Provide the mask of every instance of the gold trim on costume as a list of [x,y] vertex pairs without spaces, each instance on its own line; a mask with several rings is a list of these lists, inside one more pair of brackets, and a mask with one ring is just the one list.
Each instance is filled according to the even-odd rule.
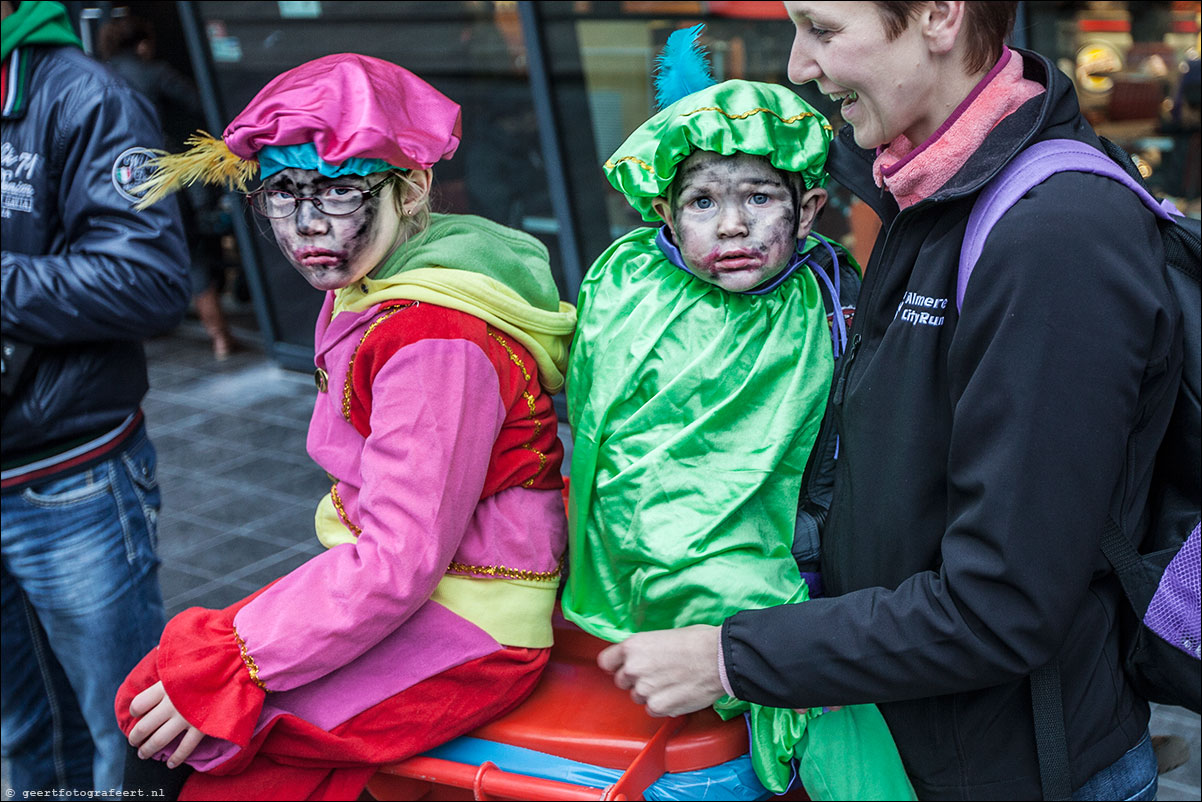
[[507,352],[511,360],[521,371],[525,380],[529,381],[531,377],[524,363],[521,359],[512,349],[505,339],[491,329],[487,329],[487,334],[501,345]]
[[[543,423],[537,419],[535,413],[535,398],[527,391],[523,391],[523,398],[526,400],[529,412],[525,418],[534,422],[534,430],[527,442],[522,444],[521,447],[530,451],[538,457],[539,466],[534,475],[522,483],[522,486],[527,488],[532,487],[539,473],[544,470],[548,460],[544,453],[533,447],[533,443],[541,433]],[[487,334],[499,343],[507,352],[511,360],[521,371],[526,381],[530,381],[531,377],[523,361],[512,349],[505,339],[491,329],[487,329]]]
[[[677,115],[681,117],[687,117],[705,111],[717,112],[732,120],[742,120],[759,113],[767,113],[777,117],[783,124],[791,124],[799,120],[817,116],[814,112],[803,112],[787,118],[783,117],[774,110],[762,107],[758,107],[739,114],[731,114],[718,107],[702,107]],[[613,169],[619,164],[626,161],[633,161],[649,173],[656,174],[655,168],[646,162],[634,156],[626,156],[615,160],[608,160],[603,164],[604,169]],[[832,125],[825,123],[821,126],[828,131],[833,131]]]
[[[705,111],[715,111],[733,120],[745,119],[759,113],[767,113],[777,117],[782,123],[790,124],[801,119],[818,116],[812,112],[803,112],[787,118],[783,117],[774,110],[762,107],[758,107],[739,114],[731,114],[718,107],[701,107],[691,111],[681,113],[679,117],[687,117]],[[827,124],[823,126],[826,130],[834,130]]]
[[344,508],[344,504],[338,492],[336,483],[331,487],[330,495],[332,503],[335,508],[342,523],[357,537],[362,534],[362,529],[351,522]]
[[615,167],[620,163],[626,161],[633,161],[649,172],[655,172],[653,167],[644,161],[634,156],[624,156],[615,161],[607,160],[603,166],[606,169],[611,169]]
[[556,568],[550,571],[540,572],[509,568],[505,566],[486,566],[466,564],[452,561],[447,570],[454,573],[509,579],[517,579],[535,582],[558,582],[562,569],[562,558]]
[[259,677],[259,669],[253,657],[249,654],[244,641],[234,628],[234,636],[240,652],[240,656],[247,668],[252,682],[267,693],[271,692]]
[[533,448],[531,444],[536,440],[541,432],[542,426],[542,422],[535,417],[535,400],[532,394],[528,392],[523,392],[523,397],[527,403],[529,411],[527,418],[533,420],[535,425],[534,431],[529,441],[521,447],[528,449],[538,457],[539,461],[539,467],[534,476],[522,484],[525,487],[531,487],[536,476],[545,469],[547,462],[547,458],[545,454]]
[[354,349],[348,364],[344,385],[342,404],[342,415],[348,423],[351,419],[351,402],[353,390],[353,368],[358,352],[367,338],[377,326],[393,315],[400,311],[417,305],[417,301],[404,304],[400,304],[387,307],[381,313],[369,326]]

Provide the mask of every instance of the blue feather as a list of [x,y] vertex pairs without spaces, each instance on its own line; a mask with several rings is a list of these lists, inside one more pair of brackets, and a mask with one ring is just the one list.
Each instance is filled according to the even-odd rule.
[[656,63],[658,68],[655,79],[657,108],[663,109],[680,99],[716,83],[710,71],[710,66],[705,53],[697,42],[705,25],[699,24],[690,28],[677,30],[670,35]]

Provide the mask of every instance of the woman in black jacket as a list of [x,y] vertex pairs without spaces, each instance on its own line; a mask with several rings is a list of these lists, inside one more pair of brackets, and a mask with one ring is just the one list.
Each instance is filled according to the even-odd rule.
[[1178,310],[1163,279],[1163,250],[1154,219],[1132,192],[1107,178],[1081,173],[1058,173],[1030,192],[993,227],[959,308],[955,299],[959,252],[972,202],[991,178],[1029,144],[1058,137],[1100,145],[1080,113],[1071,82],[1041,56],[1004,47],[1017,3],[914,2],[832,3],[787,2],[797,33],[788,67],[791,81],[810,82],[841,103],[846,121],[827,164],[831,175],[875,208],[883,225],[865,274],[851,348],[837,375],[828,410],[840,437],[834,496],[822,540],[824,581],[831,598],[737,614],[722,625],[637,635],[603,653],[600,662],[654,714],[669,715],[700,708],[725,692],[758,704],[794,707],[878,702],[919,796],[930,799],[1037,798],[1041,793],[1029,680],[1031,672],[1055,660],[1060,672],[1072,786],[1075,799],[1152,799],[1157,767],[1147,736],[1148,704],[1134,694],[1122,671],[1118,626],[1122,592],[1099,546],[1107,515],[1138,543],[1143,533],[1152,463],[1171,410],[1181,362]]

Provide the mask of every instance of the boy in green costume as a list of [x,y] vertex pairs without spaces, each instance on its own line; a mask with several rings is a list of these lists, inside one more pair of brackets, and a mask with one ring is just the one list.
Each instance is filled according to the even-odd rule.
[[[570,358],[567,392],[572,438],[569,569],[562,605],[565,616],[598,637],[617,642],[634,632],[720,622],[739,610],[806,601],[810,593],[791,551],[801,480],[826,405],[834,358],[846,338],[836,281],[845,251],[809,231],[826,198],[824,165],[832,133],[825,119],[789,90],[772,84],[734,80],[702,87],[669,104],[632,134],[604,166],[609,180],[649,222],[663,222],[662,228],[640,228],[618,239],[592,266],[580,290],[578,327]],[[778,794],[788,788],[794,757],[807,792],[813,799],[914,799],[888,729],[874,706],[854,706],[831,711],[763,708],[727,696],[714,707],[725,717],[750,714],[753,764],[764,787]],[[828,327],[819,275],[835,310]],[[674,34],[672,39],[698,36],[699,27]]]

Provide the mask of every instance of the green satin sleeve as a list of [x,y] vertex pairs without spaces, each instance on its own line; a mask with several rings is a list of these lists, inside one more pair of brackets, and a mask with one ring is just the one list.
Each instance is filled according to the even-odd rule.
[[792,781],[794,768],[808,796],[816,802],[831,800],[917,800],[886,723],[875,705],[854,705],[827,712],[812,709],[801,712],[789,709],[769,708],[725,697],[714,708],[726,720],[746,713],[750,729],[751,759],[758,778],[767,789],[777,794],[784,793]]

